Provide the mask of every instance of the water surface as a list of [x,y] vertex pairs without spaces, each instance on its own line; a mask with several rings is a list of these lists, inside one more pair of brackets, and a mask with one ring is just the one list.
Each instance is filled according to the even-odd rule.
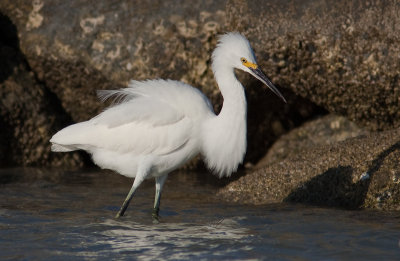
[[141,186],[123,218],[113,219],[131,186],[131,180],[109,172],[99,171],[68,171],[33,169],[2,169],[0,175],[0,260],[153,260],[157,259],[176,260],[331,260],[400,260],[400,212],[362,211],[351,211],[285,204],[256,206],[222,203],[215,195],[218,188],[198,177],[203,174],[183,172],[170,175],[165,186],[161,207],[161,224],[152,224],[151,211],[154,195],[154,182],[150,181]]

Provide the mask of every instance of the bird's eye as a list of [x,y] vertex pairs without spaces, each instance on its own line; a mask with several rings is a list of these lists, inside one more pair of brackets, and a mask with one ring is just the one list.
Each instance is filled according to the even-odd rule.
[[243,63],[247,63],[247,59],[243,58],[241,58],[241,62]]

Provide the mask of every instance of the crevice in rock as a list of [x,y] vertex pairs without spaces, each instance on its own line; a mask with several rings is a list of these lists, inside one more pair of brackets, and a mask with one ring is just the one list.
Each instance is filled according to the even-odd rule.
[[[48,141],[52,133],[72,123],[72,119],[64,109],[59,98],[47,88],[44,82],[39,80],[36,74],[32,69],[20,48],[17,28],[13,23],[10,18],[0,12],[0,50],[0,93],[0,165],[3,166],[27,165],[32,166],[53,164],[53,161],[60,161],[64,157],[70,159],[74,166],[78,162],[77,157],[71,156],[53,155],[49,149],[50,145]],[[84,156],[86,162],[90,162],[88,156]]]
[[248,107],[248,132],[253,134],[248,136],[248,147],[245,162],[256,163],[266,154],[268,150],[278,138],[284,134],[310,120],[327,114],[328,111],[308,100],[297,95],[287,88],[277,85],[277,87],[288,101],[287,105],[278,98],[259,81],[251,79],[247,84],[246,88]]
[[3,83],[13,72],[15,67],[16,67],[20,64],[22,60],[17,33],[17,30],[15,26],[9,18],[0,12],[0,62],[1,60],[0,67],[0,83]]

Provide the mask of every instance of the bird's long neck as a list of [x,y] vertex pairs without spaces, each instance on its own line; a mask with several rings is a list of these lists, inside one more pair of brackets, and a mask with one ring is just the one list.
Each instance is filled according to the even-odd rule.
[[229,117],[234,122],[242,120],[246,121],[247,105],[244,90],[242,84],[237,80],[233,70],[233,68],[227,68],[223,70],[219,70],[215,73],[215,77],[220,90],[223,97],[223,105],[221,111],[218,116],[219,120],[224,120]]
[[216,80],[219,86],[222,95],[224,99],[223,106],[220,113],[207,124],[205,136],[205,147],[203,151],[208,166],[216,171],[220,177],[224,176],[228,176],[237,169],[238,166],[243,160],[246,149],[246,126],[247,108],[244,90],[240,82],[236,79],[233,68],[220,66],[218,70],[214,70]]
[[229,120],[226,118],[233,118],[237,120],[247,121],[246,120],[247,107],[244,90],[242,85],[237,79],[234,72],[234,68],[229,63],[229,58],[228,56],[221,47],[217,47],[217,49],[213,53],[212,69],[214,73],[215,78],[224,100],[222,109],[218,116],[219,120]]

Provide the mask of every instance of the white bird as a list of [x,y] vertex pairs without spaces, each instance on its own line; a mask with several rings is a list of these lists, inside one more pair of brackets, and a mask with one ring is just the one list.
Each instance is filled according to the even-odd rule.
[[235,77],[234,68],[248,72],[266,85],[285,102],[284,97],[258,67],[255,56],[247,39],[238,32],[224,34],[220,37],[217,46],[212,55],[212,69],[224,100],[220,113],[216,115],[209,100],[197,89],[182,82],[170,80],[161,80],[131,81],[127,89],[99,91],[99,97],[104,100],[114,97],[115,104],[90,120],[69,126],[56,133],[51,139],[52,151],[61,152],[84,150],[91,154],[93,161],[102,168],[114,170],[120,174],[134,179],[133,184],[121,208],[116,217],[123,216],[136,190],[145,179],[155,178],[156,190],[152,218],[158,220],[161,193],[168,174],[198,154],[202,154],[208,167],[219,177],[230,176],[242,162],[246,151],[246,126],[247,108],[245,94],[242,84]]

